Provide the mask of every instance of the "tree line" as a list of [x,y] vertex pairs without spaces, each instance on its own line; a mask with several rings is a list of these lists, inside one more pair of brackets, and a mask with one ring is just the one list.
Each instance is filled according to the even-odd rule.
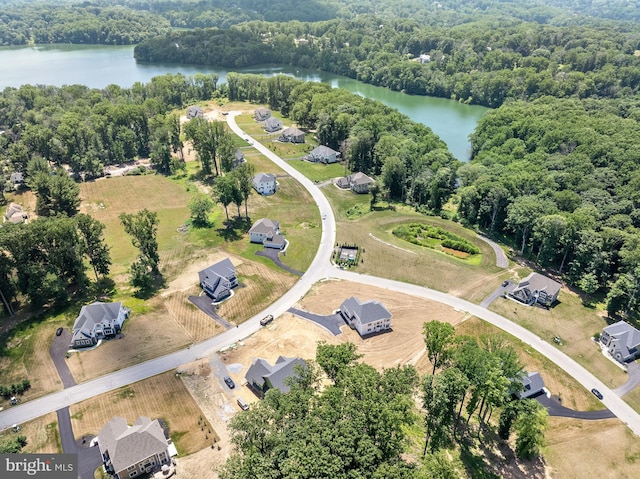
[[[296,375],[285,381],[290,390],[287,394],[273,388],[249,410],[236,415],[228,424],[236,451],[227,461],[220,474],[222,478],[249,477],[349,478],[354,477],[425,479],[433,477],[462,478],[463,463],[446,455],[456,443],[466,448],[475,441],[495,442],[497,429],[490,420],[493,411],[502,411],[499,423],[500,437],[505,441],[513,430],[516,434],[516,454],[524,459],[540,455],[546,428],[546,410],[535,400],[511,401],[511,394],[523,386],[517,379],[523,374],[515,350],[497,340],[485,338],[481,340],[465,336],[456,337],[452,326],[434,321],[424,324],[425,344],[434,371],[420,378],[414,366],[400,366],[379,371],[360,361],[354,344],[329,345],[322,342],[318,344],[315,361],[296,371]],[[424,431],[422,460],[409,462],[403,459],[409,440],[408,431],[415,430],[418,422],[422,422],[420,429]],[[416,409],[416,398],[421,400],[421,410]]]

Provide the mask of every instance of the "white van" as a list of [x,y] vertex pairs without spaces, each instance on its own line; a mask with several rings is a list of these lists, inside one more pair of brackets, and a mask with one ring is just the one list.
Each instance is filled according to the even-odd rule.
[[249,409],[249,405],[240,397],[237,399],[237,403],[242,410],[247,410]]

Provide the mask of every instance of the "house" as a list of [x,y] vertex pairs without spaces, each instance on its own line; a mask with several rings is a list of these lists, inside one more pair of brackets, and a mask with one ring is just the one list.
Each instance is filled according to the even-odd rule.
[[124,479],[133,478],[159,469],[164,464],[169,464],[171,460],[168,441],[158,420],[151,421],[148,417],[141,416],[135,422],[133,426],[128,426],[125,419],[121,417],[115,417],[105,424],[98,434],[97,442],[106,471],[116,479]]
[[234,154],[234,158],[232,162],[232,168],[234,169],[241,165],[241,164],[246,162],[246,159],[244,154],[240,148],[236,149]]
[[340,153],[336,151],[329,147],[322,145],[320,145],[315,148],[307,155],[306,160],[313,162],[318,162],[328,164],[337,162],[339,157]]
[[201,107],[197,105],[189,107],[186,111],[186,118],[189,120],[195,118],[202,118],[203,116],[203,111]]
[[266,121],[270,116],[271,118],[271,112],[268,108],[260,107],[255,110],[254,115],[254,119],[257,121]]
[[24,175],[22,172],[16,171],[17,172],[13,172],[10,176],[10,183],[15,191],[19,189],[24,185],[25,181]]
[[362,336],[379,332],[391,329],[391,322],[392,314],[379,302],[375,300],[371,300],[363,303],[355,297],[350,297],[341,304],[340,308],[340,312],[347,323],[351,328],[356,330]]
[[254,359],[245,376],[248,385],[262,398],[269,389],[277,389],[284,393],[289,392],[290,388],[285,382],[287,378],[296,376],[296,366],[307,368],[306,363],[300,358],[287,358],[280,355],[273,366],[267,360],[260,358]]
[[281,120],[277,118],[273,117],[269,117],[265,122],[264,127],[267,132],[274,132],[279,131],[282,127],[283,125]]
[[266,173],[259,173],[253,177],[253,185],[257,192],[263,195],[267,195],[275,193],[277,186],[276,176],[274,174]]
[[530,372],[525,376],[519,377],[519,382],[521,382],[523,386],[522,390],[517,392],[516,395],[519,399],[523,399],[533,397],[539,395],[545,391],[545,384],[543,379],[541,375],[537,372]]
[[283,249],[286,245],[286,241],[284,236],[279,233],[279,222],[277,221],[266,218],[262,218],[255,222],[249,231],[250,237],[250,242],[263,244],[266,247],[277,249]]
[[361,172],[357,172],[344,177],[339,179],[336,184],[339,187],[343,189],[350,189],[354,192],[359,194],[368,193],[370,185],[375,181],[365,174]]
[[599,341],[605,346],[612,357],[621,363],[630,362],[640,358],[640,331],[624,321],[620,321],[604,328]]
[[430,63],[431,61],[431,56],[427,54],[421,54],[419,57],[419,62],[423,64]]
[[302,131],[297,128],[293,127],[289,127],[282,131],[281,135],[279,136],[278,140],[282,142],[299,143],[305,143],[305,135]]
[[4,216],[6,221],[11,222],[9,223],[17,224],[25,222],[28,218],[28,213],[23,210],[22,206],[12,202],[8,206]]
[[238,286],[236,270],[229,258],[226,258],[221,261],[198,272],[200,285],[205,293],[216,302],[220,301],[225,298],[231,295],[231,290]]
[[538,273],[531,273],[520,281],[518,285],[509,294],[514,298],[523,303],[530,305],[537,303],[547,307],[551,306],[557,299],[561,288],[561,284],[549,278]]
[[80,312],[73,325],[73,333],[71,347],[75,348],[88,347],[97,344],[98,340],[114,336],[121,331],[123,322],[129,317],[130,310],[124,306],[121,302],[112,303],[94,302],[81,308]]

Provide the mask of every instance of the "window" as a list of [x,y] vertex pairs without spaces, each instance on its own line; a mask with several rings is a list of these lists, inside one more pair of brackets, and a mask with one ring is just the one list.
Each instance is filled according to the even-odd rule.
[[130,472],[129,475],[130,478],[134,477],[138,475],[138,472],[136,471],[132,471],[134,472]]

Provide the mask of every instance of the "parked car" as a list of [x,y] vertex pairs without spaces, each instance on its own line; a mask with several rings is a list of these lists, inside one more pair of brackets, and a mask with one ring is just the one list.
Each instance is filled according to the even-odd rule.
[[509,281],[507,280],[506,280],[502,282],[502,287],[505,287],[509,285]]
[[601,400],[603,399],[603,395],[602,394],[598,389],[594,388],[590,390],[597,398]]
[[224,377],[224,381],[229,388],[231,389],[235,388],[235,384],[231,378],[229,377]]
[[260,320],[260,324],[261,326],[265,326],[269,324],[269,323],[273,321],[273,315],[270,314]]
[[249,408],[249,406],[243,398],[239,397],[238,396],[237,402],[238,406],[243,410],[248,410]]
[[60,328],[57,328],[56,332],[56,336],[60,336],[61,335],[63,331],[63,327],[58,327]]

